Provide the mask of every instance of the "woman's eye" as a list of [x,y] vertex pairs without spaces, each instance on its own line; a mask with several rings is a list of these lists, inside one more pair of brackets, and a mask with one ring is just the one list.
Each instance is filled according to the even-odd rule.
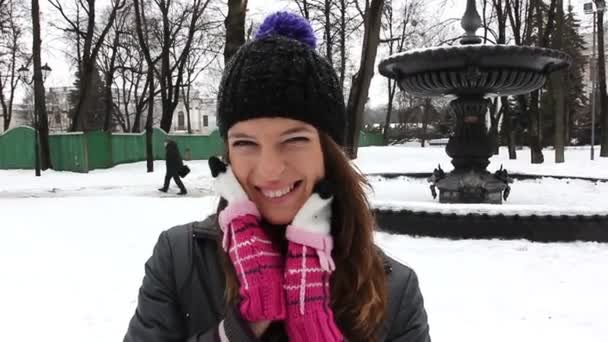
[[290,138],[285,141],[288,143],[301,143],[310,141],[308,137],[300,136],[302,137],[296,137]]
[[256,146],[255,145],[255,143],[251,141],[244,140],[240,140],[232,143],[232,146],[235,147]]

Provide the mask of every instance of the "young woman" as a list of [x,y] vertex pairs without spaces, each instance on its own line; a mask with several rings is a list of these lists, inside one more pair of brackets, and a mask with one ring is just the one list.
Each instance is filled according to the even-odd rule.
[[374,220],[365,196],[366,179],[355,171],[342,151],[345,111],[342,91],[333,67],[315,51],[314,35],[308,22],[296,15],[280,12],[265,19],[253,41],[242,46],[226,67],[218,98],[218,126],[226,144],[225,163],[216,158],[209,160],[216,190],[221,197],[217,214],[203,221],[176,227],[162,233],[146,268],[135,314],[130,324],[124,341],[297,341],[377,341],[430,342],[427,318],[416,275],[412,270],[384,255],[373,243]]

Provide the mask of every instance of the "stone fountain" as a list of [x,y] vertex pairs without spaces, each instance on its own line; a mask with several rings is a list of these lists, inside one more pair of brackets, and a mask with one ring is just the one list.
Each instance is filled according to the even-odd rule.
[[452,159],[454,170],[446,174],[439,168],[433,173],[431,191],[436,197],[435,186],[439,191],[439,202],[444,203],[488,203],[499,204],[508,197],[510,179],[506,171],[501,169],[492,174],[487,169],[493,149],[486,125],[486,117],[490,97],[526,94],[542,87],[550,73],[569,66],[572,58],[560,51],[538,47],[482,44],[482,38],[475,34],[481,26],[481,19],[475,7],[475,0],[468,0],[466,11],[461,21],[465,33],[460,40],[460,45],[411,50],[388,57],[380,63],[379,70],[381,74],[397,81],[400,88],[412,95],[422,97],[451,96],[450,108],[456,119],[456,127],[446,147],[446,152]]

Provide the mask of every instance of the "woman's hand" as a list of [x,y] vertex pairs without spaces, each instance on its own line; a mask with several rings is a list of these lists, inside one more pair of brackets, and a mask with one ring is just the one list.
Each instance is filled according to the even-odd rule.
[[260,214],[256,206],[248,197],[228,165],[213,157],[208,162],[215,180],[215,189],[217,193],[228,201],[227,207],[220,212],[219,217],[220,226],[223,232],[222,247],[229,255],[239,281],[239,293],[242,299],[239,305],[239,309],[244,319],[252,323],[252,328],[261,333],[268,327],[262,321],[282,320],[286,317],[285,298],[283,287],[283,271],[284,261],[278,249],[273,243],[261,226],[260,219]]
[[335,270],[335,265],[331,255],[333,244],[333,239],[330,233],[331,229],[331,205],[333,198],[327,181],[322,181],[316,185],[313,193],[296,215],[291,225],[287,228],[288,250],[285,272],[285,288],[287,299],[287,316],[285,324],[290,341],[295,342],[334,342],[343,341],[343,336],[335,322],[333,313],[330,307],[330,273]]
[[214,190],[222,197],[230,203],[241,201],[250,200],[241,186],[230,167],[216,157],[211,157],[208,162],[212,175],[214,178]]
[[330,185],[326,180],[322,180],[316,184],[310,197],[297,213],[293,220],[291,225],[287,227],[286,236],[289,241],[295,242],[315,249],[320,259],[321,266],[325,271],[332,272],[335,268],[331,252],[333,248],[333,239],[330,234],[331,228],[331,207],[333,199]]

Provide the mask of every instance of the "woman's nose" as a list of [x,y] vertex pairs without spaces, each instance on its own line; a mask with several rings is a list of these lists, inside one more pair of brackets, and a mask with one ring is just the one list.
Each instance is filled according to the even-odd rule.
[[275,149],[269,148],[267,149],[263,149],[257,167],[259,174],[263,177],[269,180],[278,180],[282,175],[286,167],[285,159],[281,152]]

